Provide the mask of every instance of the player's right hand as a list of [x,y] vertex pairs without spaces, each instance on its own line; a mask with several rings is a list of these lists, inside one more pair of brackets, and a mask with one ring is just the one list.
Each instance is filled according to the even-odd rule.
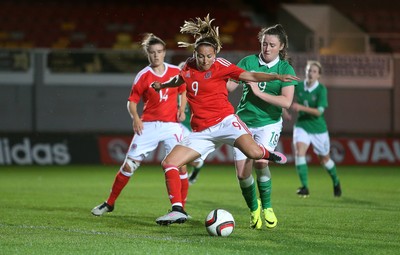
[[143,128],[144,128],[143,123],[141,119],[135,119],[137,120],[133,120],[132,126],[133,124],[133,129],[134,133],[140,136],[142,134]]

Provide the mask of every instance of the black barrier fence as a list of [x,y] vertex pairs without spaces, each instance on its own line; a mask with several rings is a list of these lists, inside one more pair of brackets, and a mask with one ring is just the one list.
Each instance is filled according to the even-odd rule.
[[31,135],[19,134],[17,135],[0,135],[0,166],[13,165],[58,165],[81,164],[98,164],[100,161],[96,136],[90,135],[71,134],[71,135],[52,134],[40,135]]
[[[74,134],[72,133],[60,134],[43,133],[39,135],[26,134],[0,135],[0,167],[15,165],[64,165],[87,164],[119,165],[123,163],[127,151],[130,145],[132,136],[127,134]],[[339,165],[400,165],[400,138],[369,137],[331,137],[331,158]],[[206,160],[207,164],[228,164],[233,166],[233,154],[232,147],[224,145],[219,148],[208,156]],[[276,149],[286,155],[288,159],[288,164],[294,164],[294,154],[292,146],[292,140],[290,136],[282,136]],[[150,153],[142,162],[145,164],[159,165],[165,155],[164,147],[161,142],[160,146]],[[309,149],[307,156],[307,161],[311,164],[319,164],[318,157]]]

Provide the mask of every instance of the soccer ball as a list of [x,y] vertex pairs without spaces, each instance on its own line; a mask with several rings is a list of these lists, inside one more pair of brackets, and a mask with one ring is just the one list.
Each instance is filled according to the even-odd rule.
[[207,216],[205,220],[205,226],[208,233],[212,236],[229,236],[233,231],[235,226],[235,222],[233,217],[232,214],[227,211],[223,209],[215,209],[210,212]]

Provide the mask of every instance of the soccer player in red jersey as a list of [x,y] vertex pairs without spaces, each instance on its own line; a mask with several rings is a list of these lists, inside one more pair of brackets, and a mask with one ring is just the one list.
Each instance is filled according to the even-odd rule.
[[[158,37],[152,34],[148,34],[143,38],[142,45],[144,50],[148,57],[150,65],[141,70],[136,76],[128,100],[128,110],[133,120],[133,128],[134,134],[124,162],[120,168],[115,178],[110,195],[106,201],[92,209],[92,215],[99,216],[114,210],[114,205],[117,198],[145,157],[159,145],[160,141],[164,143],[166,154],[168,154],[172,149],[183,137],[183,130],[178,122],[183,121],[185,117],[186,97],[186,89],[184,85],[178,87],[162,89],[157,92],[150,86],[154,81],[165,82],[181,72],[179,67],[164,62],[166,51],[166,43]],[[184,205],[188,191],[188,180],[185,166],[182,166],[179,177],[181,190],[180,189],[181,200]],[[142,97],[144,104],[142,117],[140,117],[137,111],[137,105]],[[182,100],[178,110],[178,94],[182,94]]]
[[157,91],[164,88],[179,86],[186,82],[187,99],[192,111],[191,125],[193,132],[188,136],[170,152],[162,162],[162,166],[164,170],[167,188],[172,208],[171,212],[156,219],[157,224],[168,225],[174,223],[184,223],[187,219],[187,214],[184,209],[180,191],[179,167],[200,157],[203,159],[222,144],[227,144],[238,148],[250,159],[265,159],[282,164],[286,163],[286,157],[278,152],[268,152],[263,146],[256,143],[253,139],[245,124],[234,113],[234,109],[228,99],[226,84],[229,79],[259,82],[275,80],[288,81],[299,79],[293,75],[280,75],[246,71],[224,59],[215,57],[221,47],[218,31],[218,27],[211,27],[211,21],[208,16],[203,20],[199,18],[194,21],[186,21],[181,29],[181,33],[188,33],[194,35],[196,42],[192,44],[180,42],[182,47],[194,46],[194,56],[187,60],[179,75],[167,82],[155,81],[152,86]]

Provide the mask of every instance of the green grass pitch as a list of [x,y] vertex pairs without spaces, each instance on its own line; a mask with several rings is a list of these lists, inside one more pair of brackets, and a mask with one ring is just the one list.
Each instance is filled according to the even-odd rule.
[[[114,212],[101,217],[92,216],[90,210],[107,198],[118,166],[11,167],[7,166],[0,167],[0,254],[253,254],[400,254],[400,167],[362,166],[353,167],[337,166],[343,192],[342,198],[334,198],[331,181],[327,173],[320,166],[312,166],[309,173],[310,197],[305,199],[295,195],[299,182],[294,166],[271,166],[273,181],[273,207],[280,223],[275,229],[258,231],[249,229],[249,212],[242,197],[235,175],[233,165],[220,166],[206,165],[201,172],[197,183],[190,187],[186,209],[193,218],[184,224],[174,224],[170,226],[158,226],[155,222],[156,218],[166,213],[170,206],[167,196],[163,174],[160,167],[143,165],[134,175],[117,202]],[[236,228],[230,237],[209,237],[204,226],[204,219],[210,210],[220,207],[231,212],[236,220]]]

